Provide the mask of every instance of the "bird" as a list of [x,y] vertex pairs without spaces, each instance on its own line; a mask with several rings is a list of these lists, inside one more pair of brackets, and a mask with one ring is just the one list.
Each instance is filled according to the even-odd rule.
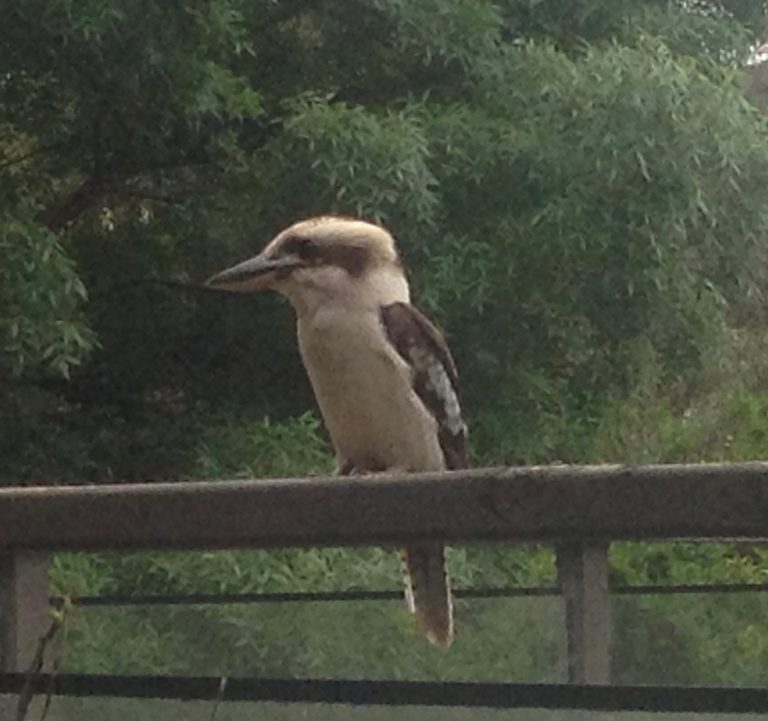
[[[467,432],[458,397],[456,366],[441,331],[411,303],[408,275],[391,232],[380,225],[359,218],[328,215],[297,221],[274,237],[259,254],[218,273],[206,281],[209,287],[241,292],[275,291],[287,298],[295,310],[300,354],[335,453],[337,475],[395,472],[437,471],[467,467]],[[454,637],[452,600],[443,542],[417,542],[408,545],[400,552],[404,569],[406,601],[427,639],[438,647],[450,647]]]

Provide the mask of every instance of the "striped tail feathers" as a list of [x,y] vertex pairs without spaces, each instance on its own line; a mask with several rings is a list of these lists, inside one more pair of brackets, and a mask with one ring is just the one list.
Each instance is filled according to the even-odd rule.
[[453,609],[448,577],[446,572],[444,548],[442,544],[433,542],[413,545],[404,549],[401,554],[404,569],[406,601],[411,612],[416,614],[423,632],[432,644],[442,647],[449,647],[453,640]]

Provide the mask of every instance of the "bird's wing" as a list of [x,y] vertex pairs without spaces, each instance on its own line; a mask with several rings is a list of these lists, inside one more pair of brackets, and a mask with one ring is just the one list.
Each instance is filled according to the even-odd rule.
[[468,464],[466,445],[467,429],[462,417],[457,391],[458,376],[455,364],[442,334],[436,326],[416,308],[406,303],[399,302],[381,307],[381,318],[387,337],[399,354],[413,370],[413,389],[424,405],[437,421],[439,438],[447,469],[465,468]]

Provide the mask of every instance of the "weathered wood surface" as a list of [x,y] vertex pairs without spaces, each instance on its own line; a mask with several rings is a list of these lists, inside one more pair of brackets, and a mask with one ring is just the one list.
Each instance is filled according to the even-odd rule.
[[632,466],[561,466],[471,470],[437,474],[282,480],[233,481],[54,487],[0,488],[0,550],[29,549],[64,550],[319,546],[342,545],[398,545],[406,541],[438,539],[450,542],[481,541],[534,541],[648,539],[768,538],[768,464],[764,463],[725,465]]
[[48,598],[49,594],[48,581],[49,556],[44,553],[22,551],[12,555],[0,555],[0,670],[4,672],[25,671],[32,662],[40,640],[47,632],[51,622]]
[[612,622],[609,578],[608,543],[589,545],[577,542],[557,545],[557,569],[558,583],[564,603],[569,683],[590,684],[609,684],[611,679]]

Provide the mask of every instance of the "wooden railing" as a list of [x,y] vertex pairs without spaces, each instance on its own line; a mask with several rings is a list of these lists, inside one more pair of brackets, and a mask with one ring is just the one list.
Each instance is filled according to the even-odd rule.
[[165,483],[54,487],[0,488],[0,638],[2,642],[2,671],[24,670],[48,624],[47,558],[55,551],[306,547],[313,546],[397,546],[419,540],[440,540],[452,544],[478,541],[551,543],[557,550],[558,586],[565,599],[570,682],[600,684],[610,682],[611,613],[608,580],[608,546],[614,540],[708,539],[768,539],[768,463],[725,465],[631,466],[552,466],[342,478]]

